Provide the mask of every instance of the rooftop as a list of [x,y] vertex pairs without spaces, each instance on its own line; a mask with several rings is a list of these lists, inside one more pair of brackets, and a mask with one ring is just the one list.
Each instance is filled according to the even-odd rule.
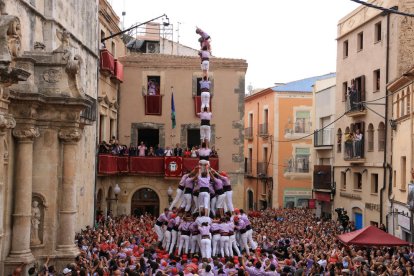
[[317,76],[312,77],[299,80],[290,82],[285,84],[278,85],[271,88],[273,91],[278,92],[297,92],[312,93],[313,89],[312,87],[316,81],[331,78],[336,76],[336,73],[328,73],[328,74]]

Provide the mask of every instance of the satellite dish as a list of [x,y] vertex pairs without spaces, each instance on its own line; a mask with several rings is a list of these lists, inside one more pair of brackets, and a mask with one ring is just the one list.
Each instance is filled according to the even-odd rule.
[[247,88],[249,93],[251,93],[253,89],[253,87],[251,83],[250,83]]

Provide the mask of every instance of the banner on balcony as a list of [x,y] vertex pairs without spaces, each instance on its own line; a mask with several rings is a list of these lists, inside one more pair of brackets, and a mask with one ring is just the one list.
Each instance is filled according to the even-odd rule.
[[168,177],[181,177],[182,175],[182,166],[183,162],[182,161],[182,157],[177,157],[173,156],[171,157],[165,157],[164,161],[165,171],[165,176]]

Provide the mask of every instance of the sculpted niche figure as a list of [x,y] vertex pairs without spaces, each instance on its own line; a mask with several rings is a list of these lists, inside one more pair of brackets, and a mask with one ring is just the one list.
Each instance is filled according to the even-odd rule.
[[39,207],[37,206],[39,205],[38,201],[34,200],[33,200],[32,204],[32,208],[31,227],[31,234],[30,238],[31,242],[31,245],[37,245],[41,244],[41,242],[39,238],[39,226],[41,222],[41,211]]

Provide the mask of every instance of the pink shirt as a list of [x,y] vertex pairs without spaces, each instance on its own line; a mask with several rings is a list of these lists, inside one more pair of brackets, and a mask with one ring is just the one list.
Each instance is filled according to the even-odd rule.
[[188,174],[184,174],[181,179],[179,185],[179,186],[184,187],[185,187],[185,182],[188,177]]
[[202,236],[207,235],[211,234],[210,233],[210,226],[202,226],[198,228],[200,233]]
[[139,156],[145,156],[145,150],[148,148],[144,145],[139,145],[138,148],[139,152]]
[[204,177],[199,176],[198,179],[198,185],[200,188],[204,188],[205,187],[209,188],[210,180],[210,176]]
[[211,152],[211,149],[207,148],[200,148],[198,151],[199,156],[210,156]]
[[211,120],[212,116],[212,113],[210,112],[201,112],[200,114],[199,112],[200,119],[203,120]]

